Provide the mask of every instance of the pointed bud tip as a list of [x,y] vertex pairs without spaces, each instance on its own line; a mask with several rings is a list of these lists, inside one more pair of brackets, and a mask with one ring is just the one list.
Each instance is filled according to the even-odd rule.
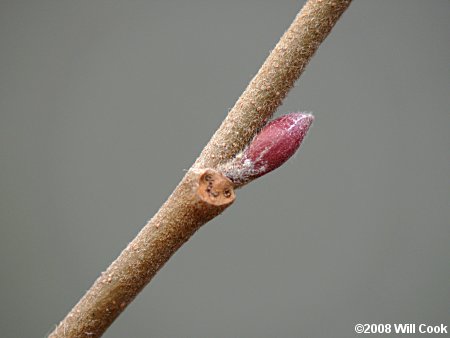
[[298,112],[300,113],[292,113],[286,114],[271,122],[278,122],[279,123],[284,120],[287,123],[291,124],[290,129],[291,130],[295,128],[296,129],[306,129],[310,127],[314,120],[314,116],[312,114],[308,113],[302,113]]

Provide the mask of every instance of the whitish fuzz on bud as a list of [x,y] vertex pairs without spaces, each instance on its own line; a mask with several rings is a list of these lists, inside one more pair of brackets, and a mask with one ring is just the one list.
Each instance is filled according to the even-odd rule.
[[218,168],[221,172],[231,180],[236,187],[244,185],[255,179],[272,171],[280,166],[290,158],[296,151],[299,147],[314,119],[313,115],[302,113],[289,113],[278,118],[268,123],[253,139],[246,148],[227,163]]

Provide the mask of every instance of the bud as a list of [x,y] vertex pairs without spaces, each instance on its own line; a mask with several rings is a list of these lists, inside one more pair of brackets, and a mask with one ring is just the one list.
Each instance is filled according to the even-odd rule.
[[289,113],[278,118],[268,123],[254,138],[245,149],[229,162],[219,169],[237,186],[241,186],[279,167],[293,155],[299,147],[314,119],[313,115],[301,113]]

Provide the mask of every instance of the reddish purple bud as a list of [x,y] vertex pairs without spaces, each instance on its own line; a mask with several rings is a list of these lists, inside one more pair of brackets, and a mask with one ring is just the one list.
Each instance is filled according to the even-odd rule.
[[299,147],[314,119],[311,114],[295,113],[289,113],[278,118],[268,123],[254,139],[250,143],[244,151],[236,156],[231,162],[224,166],[223,171],[237,186],[243,185],[279,167],[291,157]]

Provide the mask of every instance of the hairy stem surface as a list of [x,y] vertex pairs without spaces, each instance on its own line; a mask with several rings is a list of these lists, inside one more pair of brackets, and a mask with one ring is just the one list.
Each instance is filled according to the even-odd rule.
[[[216,204],[201,199],[197,190],[200,178],[199,172],[206,169],[211,170],[230,159],[247,145],[247,144],[272,115],[290,90],[321,43],[327,36],[339,18],[349,5],[352,0],[309,0],[302,9],[269,56],[191,168],[162,207],[118,257],[99,278],[49,336],[53,338],[60,337],[100,337],[118,316],[176,251],[184,243],[204,224],[222,212],[232,201]],[[218,189],[226,189],[225,182]]]

